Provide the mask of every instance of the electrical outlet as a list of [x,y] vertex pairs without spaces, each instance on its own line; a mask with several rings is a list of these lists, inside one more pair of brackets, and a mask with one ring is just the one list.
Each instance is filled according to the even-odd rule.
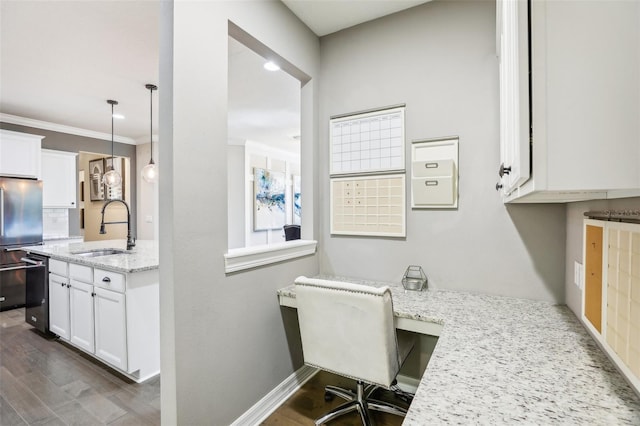
[[581,290],[583,290],[584,286],[584,270],[583,265],[576,261],[574,263],[574,284]]

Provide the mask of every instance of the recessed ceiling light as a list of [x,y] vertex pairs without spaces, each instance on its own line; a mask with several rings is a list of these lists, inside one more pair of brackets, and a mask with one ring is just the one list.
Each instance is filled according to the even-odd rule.
[[124,115],[120,114],[116,114],[118,113],[111,115],[114,117],[112,118],[119,119],[124,119],[125,117]]
[[264,68],[267,70],[272,71],[276,71],[280,70],[280,67],[278,65],[271,61],[269,61],[264,64]]

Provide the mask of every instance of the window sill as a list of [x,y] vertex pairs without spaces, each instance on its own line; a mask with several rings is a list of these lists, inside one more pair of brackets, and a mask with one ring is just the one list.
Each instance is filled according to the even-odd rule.
[[296,240],[276,244],[254,247],[231,249],[224,255],[225,267],[225,273],[231,273],[292,259],[313,254],[316,252],[317,241],[313,240]]

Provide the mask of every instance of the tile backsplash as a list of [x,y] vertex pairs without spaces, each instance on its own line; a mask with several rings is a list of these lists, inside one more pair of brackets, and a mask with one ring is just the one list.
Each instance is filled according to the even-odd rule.
[[43,209],[43,239],[61,238],[69,236],[69,213],[68,209]]

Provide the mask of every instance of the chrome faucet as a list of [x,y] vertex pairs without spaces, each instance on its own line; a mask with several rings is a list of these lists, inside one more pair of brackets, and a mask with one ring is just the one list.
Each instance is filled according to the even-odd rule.
[[[135,241],[131,235],[131,221],[130,210],[128,204],[124,200],[118,199],[113,199],[106,202],[103,207],[101,213],[102,216],[99,234],[106,234],[105,225],[110,224],[127,224],[127,245],[126,249],[129,250],[135,247]],[[127,213],[127,222],[121,221],[104,222],[104,216],[107,206],[114,202],[118,202],[122,203],[126,207]]]

